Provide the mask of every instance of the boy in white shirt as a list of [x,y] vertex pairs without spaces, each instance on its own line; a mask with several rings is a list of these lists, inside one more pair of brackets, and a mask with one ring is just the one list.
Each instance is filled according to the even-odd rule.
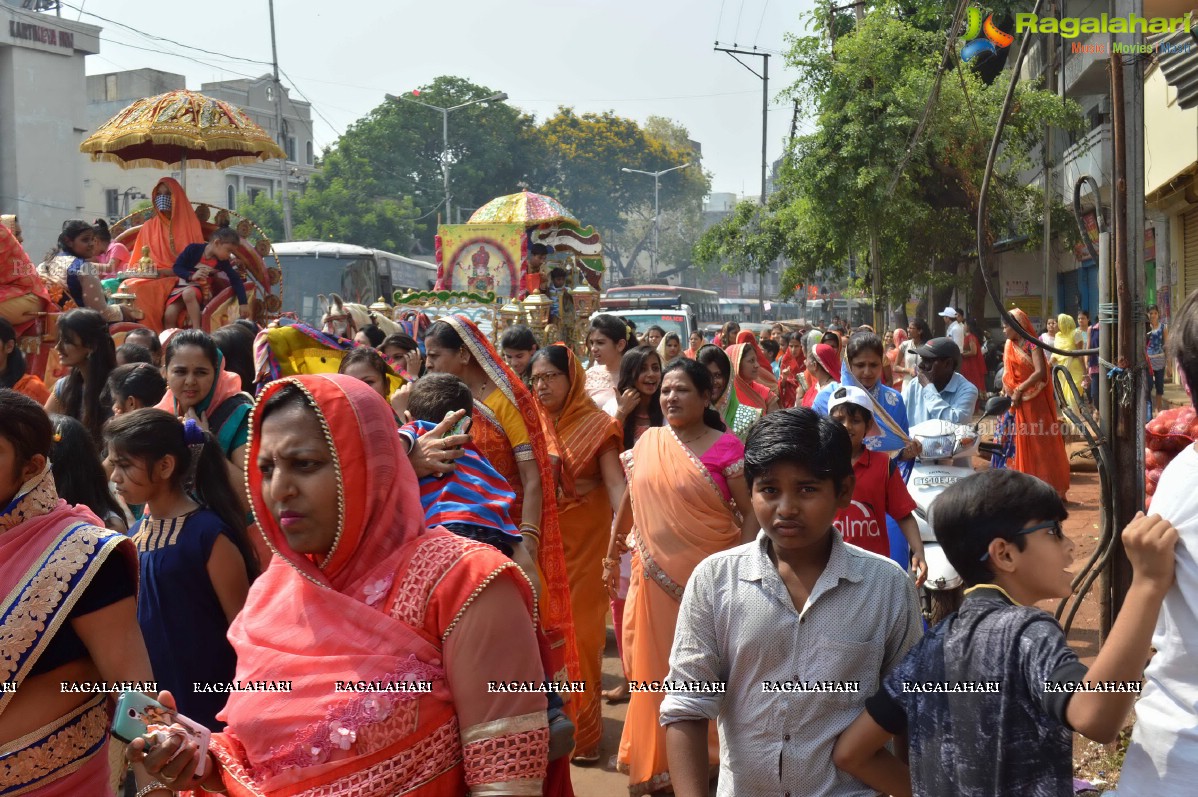
[[[1185,449],[1165,468],[1152,501],[1152,511],[1173,524],[1181,537],[1176,548],[1176,581],[1165,597],[1152,640],[1156,653],[1146,669],[1144,689],[1135,709],[1137,720],[1120,775],[1118,794],[1130,796],[1176,797],[1195,794],[1198,785],[1198,634],[1198,489],[1198,442]],[[1192,391],[1198,387],[1198,290],[1190,295],[1177,314],[1171,342],[1172,354],[1196,409],[1198,400]]]

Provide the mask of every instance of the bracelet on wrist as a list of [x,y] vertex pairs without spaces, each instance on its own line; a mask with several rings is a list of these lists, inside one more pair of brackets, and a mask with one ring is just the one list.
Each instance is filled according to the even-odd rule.
[[169,792],[173,794],[173,789],[163,783],[155,781],[140,789],[136,794],[135,797],[145,797],[149,794],[155,791],[162,790]]
[[603,568],[614,568],[618,567],[620,563],[618,559],[614,558],[605,557],[602,561]]

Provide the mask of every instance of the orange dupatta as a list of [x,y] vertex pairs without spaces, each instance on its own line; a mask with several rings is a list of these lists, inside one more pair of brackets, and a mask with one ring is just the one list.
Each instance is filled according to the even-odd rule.
[[586,684],[586,691],[572,695],[577,702],[575,744],[575,756],[592,757],[599,754],[602,731],[601,687],[603,650],[606,642],[606,620],[608,597],[601,575],[603,558],[606,554],[613,511],[599,465],[599,454],[609,446],[618,452],[622,446],[622,430],[613,418],[599,408],[587,393],[585,371],[567,346],[563,346],[567,353],[570,388],[556,422],[540,407],[547,431],[556,429],[561,454],[563,481],[571,484],[599,476],[598,480],[585,495],[575,495],[572,488],[561,497],[559,507],[563,548],[569,583],[572,614],[581,678]]
[[[323,559],[292,551],[271,511],[258,462],[261,435],[251,435],[247,483],[254,511],[275,554],[268,569],[252,586],[244,608],[228,631],[238,657],[236,679],[240,682],[287,682],[291,692],[283,697],[266,691],[232,693],[220,717],[229,727],[212,738],[212,749],[223,769],[224,785],[237,797],[265,795],[405,793],[443,797],[465,793],[471,758],[469,728],[461,727],[452,691],[471,687],[447,681],[446,637],[486,584],[501,574],[523,584],[524,599],[531,613],[531,595],[514,565],[491,548],[424,527],[416,477],[403,450],[390,407],[369,386],[349,376],[322,374],[291,377],[268,384],[254,409],[253,425],[260,428],[265,402],[289,383],[299,386],[315,409],[334,459],[340,511],[333,547]],[[364,692],[336,690],[336,682],[426,682],[432,692]],[[447,584],[456,590],[460,610],[437,618],[443,637],[430,634],[425,616]],[[513,769],[515,776],[538,777],[544,766]],[[455,562],[443,556],[447,550],[463,552]],[[463,747],[468,771],[463,776]]]
[[[134,265],[141,259],[143,248],[148,246],[153,264],[160,269],[171,269],[180,253],[188,244],[205,242],[201,224],[182,186],[175,179],[167,177],[160,180],[155,187],[165,184],[169,189],[172,201],[170,218],[153,206],[153,215],[143,224],[131,249],[130,260]],[[136,295],[135,307],[144,313],[143,323],[156,332],[163,332],[163,315],[171,293],[178,284],[177,276],[168,277],[134,278],[123,282],[123,289]]]
[[761,347],[755,335],[750,330],[743,330],[737,335],[736,344],[746,345],[752,348],[756,356],[759,367],[758,381],[769,390],[777,390],[777,380],[773,373],[772,363]]
[[[503,395],[521,415],[528,433],[533,455],[541,474],[542,484],[541,540],[537,564],[544,576],[545,588],[539,608],[542,627],[548,632],[557,631],[564,642],[564,660],[570,680],[577,680],[578,660],[569,595],[568,579],[563,550],[555,491],[552,487],[555,482],[547,441],[535,399],[522,381],[501,358],[491,343],[472,321],[461,314],[440,318],[454,329],[474,358]],[[523,490],[514,453],[504,431],[488,408],[476,400],[471,432],[477,448],[508,480],[517,497],[517,505],[523,505]],[[513,515],[518,525],[519,507],[513,505]]]
[[[1052,485],[1063,498],[1070,487],[1070,470],[1060,426],[1054,394],[1048,382],[1051,373],[1045,361],[1044,379],[1022,394],[1020,404],[1013,410],[1016,422],[1015,455],[1011,465],[1013,469],[1035,476]],[[1035,358],[1045,358],[1041,349],[1025,340],[1014,341],[1008,340],[1005,347],[1003,383],[1008,392],[1031,377],[1035,370]],[[1013,318],[1034,338],[1035,332],[1028,316],[1019,308],[1010,311]]]
[[[623,455],[633,516],[634,557],[623,623],[625,673],[630,681],[662,681],[668,676],[670,652],[683,591],[695,567],[706,557],[739,544],[741,519],[734,505],[725,500],[706,467],[690,449],[683,445],[669,426],[648,428],[631,451]],[[638,691],[631,695],[617,762],[629,772],[631,794],[643,794],[669,784],[664,731],[658,723],[662,693]],[[709,765],[718,766],[718,741],[714,722],[709,725]]]

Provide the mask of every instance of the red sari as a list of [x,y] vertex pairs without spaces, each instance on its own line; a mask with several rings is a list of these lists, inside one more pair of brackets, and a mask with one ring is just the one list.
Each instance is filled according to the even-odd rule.
[[[321,559],[292,551],[271,512],[258,463],[261,436],[251,438],[247,482],[254,511],[275,554],[269,568],[252,586],[244,608],[228,631],[237,655],[236,681],[288,682],[291,693],[234,692],[220,717],[229,726],[210,743],[226,790],[237,797],[289,797],[307,794],[442,797],[468,793],[538,793],[544,778],[549,740],[544,695],[489,694],[486,679],[543,678],[533,630],[532,590],[516,565],[490,546],[424,527],[417,481],[402,448],[390,407],[372,388],[349,376],[320,374],[291,377],[268,384],[255,408],[254,428],[260,428],[265,401],[289,383],[298,385],[314,405],[334,460],[338,482],[339,526],[332,549]],[[339,682],[420,684],[405,691],[360,691],[335,688]]]

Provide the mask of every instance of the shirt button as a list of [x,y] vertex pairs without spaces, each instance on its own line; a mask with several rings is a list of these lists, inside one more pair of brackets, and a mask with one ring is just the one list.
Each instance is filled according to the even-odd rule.
[[791,737],[790,734],[785,734],[784,737],[784,741],[790,741]]

